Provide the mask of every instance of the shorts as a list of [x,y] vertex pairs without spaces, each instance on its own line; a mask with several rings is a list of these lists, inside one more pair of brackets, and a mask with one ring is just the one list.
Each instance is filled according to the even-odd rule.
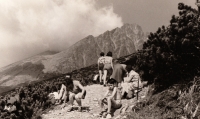
[[[75,94],[75,97],[78,97],[76,96],[80,97],[82,93],[82,92],[77,93],[77,94],[70,92],[70,94]],[[86,94],[86,90],[83,95],[82,99],[85,99]]]
[[112,69],[111,64],[104,64],[104,68],[102,69],[107,70],[108,70]]
[[121,100],[114,100],[112,99],[111,101],[112,105],[111,103],[112,107],[112,108],[117,109],[121,108],[122,106]]
[[99,70],[103,70],[104,68],[104,64],[102,63],[100,63],[98,69]]
[[[111,107],[115,109],[118,109],[122,107],[122,105],[121,100],[117,100],[111,99]],[[107,104],[107,99],[106,98],[102,100],[104,104],[108,105]]]

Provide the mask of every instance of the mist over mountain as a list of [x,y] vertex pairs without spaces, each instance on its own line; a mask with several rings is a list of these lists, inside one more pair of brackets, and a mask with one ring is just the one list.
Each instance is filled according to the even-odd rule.
[[113,58],[117,58],[131,54],[142,48],[144,41],[146,41],[147,37],[146,33],[144,33],[139,25],[135,24],[125,24],[120,28],[116,28],[110,31],[107,31],[100,35],[96,37],[90,35],[84,38],[73,45],[66,50],[60,52],[50,51],[44,52],[37,55],[9,65],[0,69],[0,86],[15,86],[24,83],[29,83],[33,81],[38,81],[38,80],[50,78],[54,76],[67,73],[72,71],[78,69],[89,66],[96,63],[99,56],[100,52],[104,52],[105,54],[109,51],[113,52]]
[[112,5],[109,5],[98,7],[96,0],[38,0],[31,1],[23,0],[7,0],[0,2],[0,17],[1,15],[0,24],[0,52],[1,56],[0,61],[0,68],[32,56],[41,52],[49,50],[54,51],[62,51],[69,47],[81,39],[88,35],[92,35],[97,36],[107,30],[111,30],[117,27],[121,27],[123,24],[122,19],[119,15],[115,13]]

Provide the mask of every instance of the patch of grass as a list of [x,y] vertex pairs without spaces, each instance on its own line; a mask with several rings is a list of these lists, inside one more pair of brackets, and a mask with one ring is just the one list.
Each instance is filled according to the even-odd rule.
[[[125,114],[127,118],[125,119],[199,119],[200,117],[200,77],[195,77],[193,81],[191,82],[189,86],[188,86],[184,84],[174,85],[160,93],[153,93],[154,91],[153,84],[149,89],[149,91],[146,97],[147,98],[142,99],[139,103],[136,103],[131,112]],[[183,85],[185,86],[183,89]]]

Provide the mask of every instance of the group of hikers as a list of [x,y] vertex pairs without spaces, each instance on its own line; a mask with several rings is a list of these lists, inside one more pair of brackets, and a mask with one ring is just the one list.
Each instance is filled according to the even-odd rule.
[[[100,84],[107,88],[107,90],[104,96],[100,100],[99,98],[99,103],[102,109],[101,113],[100,111],[100,116],[102,116],[106,118],[111,118],[111,110],[114,109],[118,109],[122,107],[121,99],[126,98],[133,98],[134,94],[135,91],[142,86],[141,80],[139,74],[132,69],[134,68],[130,65],[121,64],[112,58],[112,52],[108,52],[106,56],[105,57],[103,52],[101,52],[98,61],[98,70],[99,72],[98,77]],[[68,108],[67,111],[73,111],[74,101],[75,99],[78,105],[78,111],[81,111],[82,104],[80,99],[84,99],[86,95],[86,91],[84,87],[79,81],[71,79],[71,76],[66,76],[65,82],[61,87],[58,94],[57,95],[58,103],[63,103],[61,107],[62,108],[64,108],[67,104]]]
[[[100,115],[104,115],[104,117],[109,118],[111,118],[111,109],[118,109],[122,107],[121,99],[126,98],[128,99],[133,98],[138,89],[142,87],[142,85],[140,77],[138,73],[134,71],[132,66],[131,65],[121,64],[116,60],[112,58],[112,52],[109,51],[105,56],[104,52],[101,52],[97,64],[98,62],[99,78],[100,84],[106,86],[106,83],[108,88],[108,89],[104,97],[100,100],[101,106],[103,109]],[[110,76],[107,75],[109,74]],[[106,105],[108,106],[103,106]]]
[[[82,99],[85,99],[86,94],[86,90],[79,80],[74,80],[71,74],[65,76],[65,77],[61,79],[57,79],[52,82],[47,80],[44,88],[43,84],[37,85],[29,85],[24,88],[17,91],[13,96],[14,101],[11,103],[8,102],[12,99],[12,96],[8,96],[4,102],[6,103],[1,103],[0,107],[4,107],[5,108],[1,110],[6,114],[12,113],[16,115],[13,117],[18,117],[22,118],[24,114],[28,117],[34,114],[41,106],[45,109],[52,105],[61,104],[61,108],[67,107],[68,112],[74,110],[74,107],[77,107],[78,111],[82,112]],[[102,110],[99,115],[105,118],[111,118],[111,110],[115,110],[122,107],[121,99],[125,98],[129,98],[129,99],[134,97],[134,93],[137,89],[141,87],[141,80],[139,74],[134,71],[132,66],[118,63],[115,59],[112,58],[112,52],[108,52],[105,57],[102,51],[98,60],[98,70],[99,72],[98,77],[100,84],[107,88],[107,90],[105,94],[99,101],[100,106]],[[77,102],[78,106],[73,105],[75,100]],[[3,117],[6,117],[6,115],[0,115]],[[4,110],[8,110],[8,112],[3,111]],[[46,93],[40,93],[41,91]]]

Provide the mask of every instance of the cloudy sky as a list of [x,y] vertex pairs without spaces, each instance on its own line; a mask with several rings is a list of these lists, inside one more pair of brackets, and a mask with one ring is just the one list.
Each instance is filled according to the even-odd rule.
[[168,25],[170,19],[173,14],[178,15],[177,4],[180,2],[182,2],[196,8],[195,3],[196,0],[0,0],[0,56],[1,54],[0,63],[0,68],[14,62],[21,60],[47,50],[55,50],[60,51],[65,49],[79,40],[80,40],[88,35],[98,36],[107,30],[110,30],[121,26],[125,23],[135,23],[141,26],[144,32],[154,32],[160,26],[164,25]]

